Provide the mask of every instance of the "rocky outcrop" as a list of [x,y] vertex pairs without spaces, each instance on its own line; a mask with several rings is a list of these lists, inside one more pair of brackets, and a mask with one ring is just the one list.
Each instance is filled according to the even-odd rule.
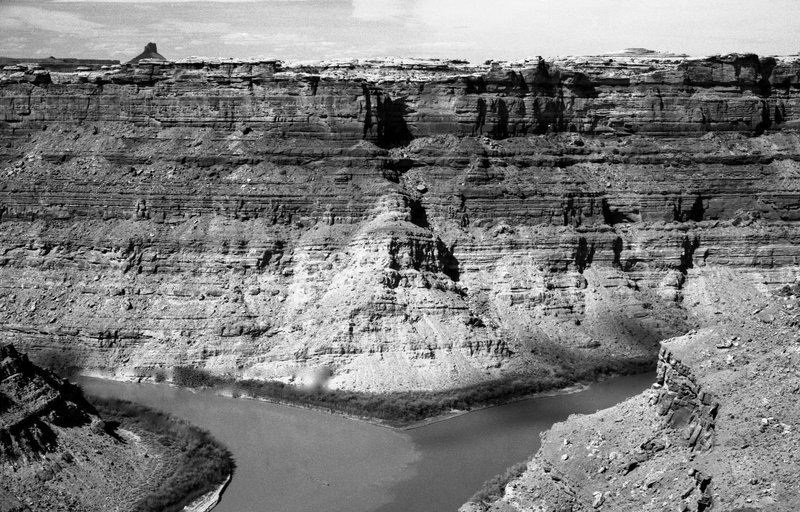
[[122,430],[115,433],[98,415],[94,408],[86,402],[79,388],[32,364],[24,354],[20,355],[12,345],[0,345],[0,511],[108,510],[112,508],[129,509],[140,497],[135,493],[145,491],[155,475],[158,482],[161,463],[143,456],[148,452],[155,454],[139,437]]
[[652,400],[659,405],[659,412],[668,426],[674,429],[683,429],[686,445],[693,449],[707,449],[713,446],[715,419],[719,408],[719,404],[712,393],[706,392],[698,382],[690,368],[685,365],[672,354],[667,347],[663,347],[659,357],[657,381],[660,393]]
[[[0,512],[76,512],[149,510],[180,506],[208,488],[210,492],[191,504],[197,510],[210,510],[216,504],[230,479],[233,465],[229,454],[208,435],[182,422],[139,406],[105,404],[104,421],[84,397],[80,388],[34,365],[11,345],[0,345]],[[211,475],[210,468],[227,467],[225,474]]]
[[57,441],[53,426],[74,426],[87,425],[91,423],[100,424],[99,418],[83,399],[78,389],[31,364],[26,357],[19,355],[12,345],[0,346],[0,460],[13,464],[19,461],[25,462],[36,459],[56,449]]
[[[134,65],[87,74],[53,74],[57,86],[47,91],[11,87],[3,92],[5,122],[27,121],[28,129],[48,123],[120,122],[167,127],[205,127],[226,130],[240,128],[298,139],[368,140],[387,146],[405,144],[416,138],[441,135],[486,136],[496,139],[561,132],[596,134],[685,135],[721,131],[759,134],[772,129],[797,127],[795,90],[800,80],[798,62],[746,55],[734,55],[694,61],[615,59],[576,59],[549,63],[541,60],[506,65],[472,66],[449,62],[347,62],[285,65],[279,61],[226,61],[214,63],[192,60]],[[6,83],[23,82],[13,71],[2,78]],[[30,113],[26,97],[40,101]],[[153,56],[153,47],[144,52]]]
[[185,61],[70,73],[15,69],[0,74],[0,236],[0,336],[24,346],[35,360],[127,376],[167,376],[174,365],[189,365],[245,377],[298,381],[308,369],[331,373],[329,386],[365,390],[441,389],[521,374],[536,376],[657,357],[658,340],[688,331],[695,322],[684,292],[697,268],[743,268],[743,277],[773,288],[793,282],[798,258],[800,139],[796,132],[800,62],[736,55],[699,60],[613,57],[470,66],[462,63],[408,61],[315,63]]
[[188,505],[184,507],[183,512],[209,512],[219,503],[222,494],[230,482],[230,475],[223,483],[213,490],[205,494]]
[[73,58],[58,58],[51,56],[46,58],[38,57],[6,57],[0,56],[0,65],[3,69],[5,75],[12,74],[15,72],[20,72],[33,74],[37,71],[56,72],[71,72],[89,70],[99,71],[103,70],[107,70],[120,65],[120,61],[116,60],[83,59]]
[[737,273],[700,271],[685,293],[697,304],[698,318],[703,327],[663,343],[657,377],[652,389],[620,405],[591,415],[570,417],[567,421],[556,425],[542,437],[542,445],[521,476],[509,482],[501,498],[488,503],[471,503],[462,507],[462,511],[584,511],[595,510],[632,511],[755,511],[763,510],[792,511],[800,506],[796,492],[800,412],[796,397],[800,391],[800,378],[794,370],[798,361],[797,316],[798,296],[787,287],[784,296],[765,294],[746,284]]

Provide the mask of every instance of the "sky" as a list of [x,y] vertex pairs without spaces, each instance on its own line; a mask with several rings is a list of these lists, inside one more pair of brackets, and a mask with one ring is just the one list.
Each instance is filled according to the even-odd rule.
[[0,0],[0,56],[25,57],[74,57],[127,60],[139,54],[147,42],[157,42],[159,53],[172,60],[192,56],[305,60],[394,57],[421,57],[466,59],[472,62],[609,53],[633,46],[696,56],[750,51],[762,55],[787,55],[800,53],[800,0],[204,0]]

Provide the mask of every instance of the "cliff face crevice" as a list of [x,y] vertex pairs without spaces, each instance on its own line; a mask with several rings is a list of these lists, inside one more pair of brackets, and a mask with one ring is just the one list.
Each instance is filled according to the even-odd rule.
[[695,449],[708,449],[712,447],[714,442],[714,431],[716,415],[719,411],[719,404],[712,393],[706,392],[697,381],[691,369],[682,363],[665,347],[659,355],[657,382],[661,386],[660,393],[652,400],[659,406],[659,414],[663,416],[665,423],[674,429],[683,429],[683,438],[689,447]]
[[734,268],[771,289],[794,281],[800,253],[800,138],[797,134],[800,66],[797,61],[734,56],[701,60],[581,59],[472,66],[455,63],[379,62],[286,65],[280,62],[152,63],[73,73],[20,69],[0,73],[0,310],[0,337],[24,347],[35,360],[128,376],[154,376],[182,364],[248,377],[290,380],[310,367],[331,370],[331,386],[370,390],[441,389],[520,374],[545,376],[582,366],[657,357],[657,340],[687,331],[695,322],[683,292],[695,269]]

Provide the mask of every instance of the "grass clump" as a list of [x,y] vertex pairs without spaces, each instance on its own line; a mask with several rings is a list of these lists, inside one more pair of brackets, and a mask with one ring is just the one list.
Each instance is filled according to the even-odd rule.
[[502,497],[506,486],[512,480],[522,475],[527,468],[527,463],[523,462],[507,468],[505,472],[497,475],[485,482],[479,490],[470,498],[470,502],[478,504],[486,505]]

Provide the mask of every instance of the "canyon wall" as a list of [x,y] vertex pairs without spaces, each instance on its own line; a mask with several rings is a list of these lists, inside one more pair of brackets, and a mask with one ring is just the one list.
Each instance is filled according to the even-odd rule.
[[3,512],[128,510],[164,478],[164,459],[171,455],[153,448],[155,439],[143,443],[141,437],[120,429],[113,433],[85,398],[79,388],[32,364],[24,354],[19,354],[13,346],[0,344],[0,508]]
[[682,336],[665,340],[659,356],[657,377],[651,389],[617,406],[588,415],[574,415],[542,435],[541,447],[519,476],[511,479],[498,494],[464,504],[461,512],[568,511],[663,511],[700,512],[714,510],[740,512],[797,510],[800,505],[797,468],[800,461],[800,408],[797,397],[800,392],[800,340],[796,334],[800,319],[800,285],[782,287],[777,293],[766,293],[742,275],[743,270],[703,268],[690,270],[691,279],[685,290],[686,299],[697,305],[694,312],[700,326]]
[[287,65],[278,61],[145,63],[72,73],[7,67],[0,78],[0,338],[20,345],[40,362],[126,376],[168,376],[173,366],[193,366],[244,377],[301,382],[323,378],[333,387],[377,391],[443,389],[522,374],[536,378],[656,358],[659,340],[687,331],[695,320],[683,292],[696,268],[733,268],[765,290],[796,280],[800,242],[800,61],[735,55],[698,60],[600,58],[469,65],[456,62],[370,61]]
[[192,511],[211,510],[232,476],[233,462],[229,452],[206,433],[180,420],[129,402],[92,398],[91,404],[84,396],[81,388],[32,363],[11,345],[0,345],[0,512],[86,512],[103,511],[182,510],[185,502]]

